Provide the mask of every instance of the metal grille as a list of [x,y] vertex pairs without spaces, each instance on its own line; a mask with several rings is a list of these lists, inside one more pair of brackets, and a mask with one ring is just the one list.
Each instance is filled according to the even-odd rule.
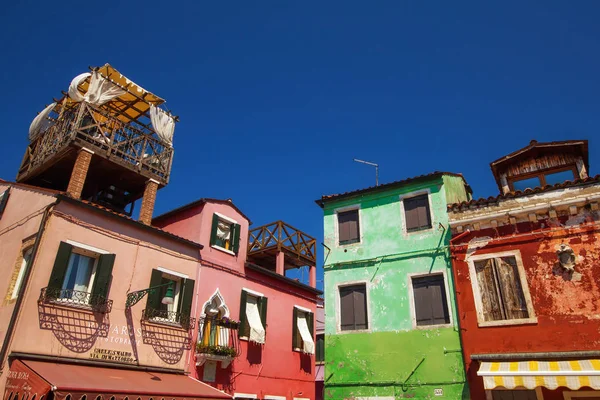
[[39,303],[62,305],[73,308],[88,309],[103,313],[110,313],[112,309],[112,305],[113,301],[107,299],[103,296],[86,292],[70,289],[66,289],[46,287],[41,289]]
[[177,312],[172,312],[164,310],[160,310],[151,308],[145,308],[142,313],[142,319],[151,322],[176,326],[181,328],[188,329],[195,324],[195,318],[191,318],[189,314],[185,314]]

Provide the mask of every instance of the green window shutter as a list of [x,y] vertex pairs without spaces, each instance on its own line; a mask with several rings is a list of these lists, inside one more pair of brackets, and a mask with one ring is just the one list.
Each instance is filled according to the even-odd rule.
[[68,265],[73,246],[65,242],[61,242],[56,256],[55,261],[48,284],[48,289],[54,289],[50,291],[50,297],[58,297],[59,292],[62,288],[63,283]]
[[232,236],[232,250],[237,256],[239,249],[240,234],[241,226],[238,224],[232,224],[232,231],[233,229]]
[[210,241],[210,245],[212,245],[216,244],[217,234],[217,230],[219,219],[217,215],[215,214],[213,214],[212,226],[211,233]]
[[300,337],[297,324],[298,316],[298,309],[295,307],[293,307],[292,332],[292,349],[301,348]]
[[[186,279],[182,284],[182,289],[184,293],[180,294],[181,300],[179,306],[179,312],[182,318],[182,322],[187,320],[188,322],[191,314],[191,308],[193,300],[194,294],[194,289],[195,281],[190,279]],[[185,328],[189,328],[189,326],[184,326]]]
[[259,310],[263,327],[265,331],[265,335],[266,335],[267,323],[267,301],[268,301],[267,297],[260,297],[258,303],[259,301]]
[[249,330],[250,332],[249,325],[246,315],[247,293],[246,291],[242,290],[241,294],[240,305],[240,317],[239,315],[240,322],[238,336],[243,337],[249,337]]
[[[161,302],[160,296],[161,292],[159,288],[147,294],[147,298],[146,309],[152,309],[159,310]],[[156,269],[152,269],[151,278],[149,288],[157,286],[162,283],[162,272]]]
[[2,214],[6,206],[10,193],[10,188],[9,188],[4,191],[4,192],[0,194],[0,215]]
[[108,297],[108,291],[112,276],[112,272],[115,259],[115,254],[102,254],[99,258],[92,290],[92,294],[96,295],[101,296],[105,299],[109,298]]

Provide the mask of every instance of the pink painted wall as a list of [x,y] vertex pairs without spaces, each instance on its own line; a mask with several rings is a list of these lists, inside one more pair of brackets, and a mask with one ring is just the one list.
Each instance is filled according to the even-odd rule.
[[[145,298],[131,308],[131,316],[125,311],[126,292],[148,288],[152,269],[160,266],[198,281],[199,261],[199,249],[119,221],[100,212],[64,202],[56,206],[50,217],[34,263],[30,282],[24,295],[23,307],[18,319],[14,337],[8,351],[92,360],[94,349],[115,350],[129,353],[138,360],[131,363],[140,365],[185,370],[189,365],[193,340],[191,331],[155,324],[142,324],[140,320],[146,304]],[[116,254],[109,295],[113,302],[112,312],[106,314],[47,304],[38,307],[38,299],[42,288],[47,286],[60,242],[69,240]],[[7,226],[56,199],[33,192],[14,189],[0,224],[0,237],[2,241],[0,248],[0,271],[5,277],[13,273],[16,258],[23,239],[37,232],[41,216],[33,219],[7,232]],[[12,311],[10,305],[2,304],[0,310],[2,330],[6,327]],[[0,295],[5,295],[7,283],[5,279],[0,284]],[[0,379],[0,388],[4,386],[5,373]]]
[[[203,306],[218,291],[224,299],[232,319],[239,320],[240,297],[243,287],[260,293],[268,298],[266,341],[265,345],[257,345],[240,340],[241,355],[225,369],[217,368],[216,381],[212,385],[233,394],[238,393],[256,394],[260,398],[269,395],[283,396],[287,399],[300,398],[315,399],[315,368],[314,355],[305,355],[292,350],[293,309],[295,305],[311,309],[315,313],[317,299],[314,293],[281,281],[261,273],[245,268],[248,239],[249,222],[233,207],[226,204],[208,202],[184,211],[184,214],[162,219],[158,224],[165,230],[201,243],[205,246],[201,251],[202,263],[198,288],[198,312],[202,312]],[[209,247],[212,224],[212,216],[216,212],[234,220],[241,225],[239,252],[237,256]],[[191,369],[194,376],[202,381],[204,374],[204,366]]]

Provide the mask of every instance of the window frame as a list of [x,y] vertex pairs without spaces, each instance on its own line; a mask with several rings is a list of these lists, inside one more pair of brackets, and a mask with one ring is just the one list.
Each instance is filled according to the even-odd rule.
[[[407,286],[409,290],[409,296],[412,328],[422,330],[442,328],[453,327],[454,325],[454,320],[449,287],[449,280],[448,282],[446,271],[433,271],[430,273],[411,273],[407,274],[408,281]],[[417,325],[416,310],[414,295],[413,278],[420,278],[434,276],[437,275],[441,275],[443,280],[446,297],[446,305],[449,317],[449,322],[445,324],[427,325]]]
[[[241,292],[246,292],[246,307],[248,303],[248,298],[249,296],[253,297],[257,299],[257,305],[260,304],[261,298],[265,298],[268,302],[268,298],[262,293],[243,287]],[[247,317],[241,318],[240,314],[240,329],[242,329],[242,324],[249,324]],[[237,339],[250,342],[250,336],[240,335],[239,335]],[[265,331],[265,345],[266,343],[266,337],[267,325],[266,320],[263,328]],[[261,324],[263,317],[261,313],[263,308],[259,308],[259,314],[261,318]],[[244,307],[244,314],[246,311]]]
[[[31,256],[33,253],[34,246],[33,244],[23,248],[20,250],[22,260],[20,265],[18,274],[11,292],[8,301],[13,301],[17,299],[19,291],[23,281],[25,271],[28,265],[31,261]],[[27,255],[29,252],[29,259],[27,259]]]
[[[526,275],[523,264],[521,254],[519,250],[511,250],[501,252],[480,254],[474,255],[468,258],[469,273],[477,314],[478,327],[504,326],[509,325],[537,324],[537,318],[530,293]],[[529,318],[492,321],[485,321],[484,315],[483,304],[475,266],[475,262],[499,257],[514,257],[517,265],[521,286],[528,311]]]
[[[546,175],[567,171],[571,171],[573,174],[573,180],[580,179],[579,171],[576,164],[568,164],[563,166],[544,169],[524,174],[520,174],[516,176],[511,177],[507,177],[507,181],[509,188],[511,192],[515,192],[514,183],[519,181],[533,178],[537,178],[539,182],[539,186],[536,187],[542,187],[546,186]],[[535,188],[528,188],[530,189],[536,189]]]
[[[370,298],[370,282],[367,280],[358,280],[354,281],[349,281],[335,284],[336,292],[335,304],[336,314],[336,334],[367,333],[371,332],[372,328]],[[367,325],[367,329],[347,330],[341,330],[341,298],[340,289],[346,287],[358,285],[365,285],[365,298],[366,306],[365,308]]]
[[[159,267],[155,268],[162,273],[162,279],[169,279],[175,282],[174,294],[173,303],[171,306],[172,310],[170,312],[167,308],[167,312],[172,313],[178,313],[179,307],[179,302],[182,301],[181,297],[182,289],[182,285],[185,279],[189,279],[189,276],[163,267]],[[165,318],[158,316],[153,317],[148,320],[155,323],[166,324],[171,324],[179,326],[181,325],[181,321],[175,321]],[[160,309],[155,311],[161,311]]]
[[[364,231],[362,222],[362,210],[360,204],[352,204],[354,205],[345,206],[334,209],[334,228],[335,248],[345,248],[362,245],[363,241],[363,233]],[[344,244],[340,244],[339,229],[339,213],[341,213],[358,210],[358,228],[359,234],[358,241],[353,243]]]
[[[309,317],[313,316],[314,318],[315,313],[309,309],[295,304],[293,308],[297,310],[296,313],[298,319],[301,316],[300,313],[304,315],[306,319],[308,327],[310,327]],[[303,340],[298,327],[297,326],[298,323],[297,320],[293,322],[294,329],[292,330],[292,334],[297,334],[299,339],[298,343],[303,346]],[[313,339],[314,353],[316,358],[316,339],[315,328],[314,325],[311,333]],[[303,348],[293,347],[294,352],[303,352]]]
[[323,333],[316,333],[315,336],[315,365],[324,365],[325,361],[325,344],[323,347],[323,355],[322,353],[323,358],[322,360],[318,360],[318,350],[317,352],[318,346],[317,342],[318,343],[320,336],[322,339],[324,343],[325,339],[325,334]]
[[[66,241],[73,246],[71,251],[65,272],[65,276],[61,287],[61,291],[70,290],[76,290],[74,289],[67,289],[65,286],[65,281],[68,277],[67,273],[69,268],[68,266],[71,262],[71,257],[75,254],[84,256],[93,259],[94,261],[91,272],[87,287],[88,290],[84,293],[92,294],[93,287],[96,277],[97,268],[99,263],[99,259],[102,254],[97,251],[91,250],[91,247],[79,244],[79,243]],[[69,302],[70,298],[64,297],[59,297],[54,300],[60,302]]]
[[[427,233],[433,231],[436,223],[435,215],[433,212],[431,194],[431,189],[425,188],[408,193],[400,195],[399,197],[401,216],[401,230],[404,236]],[[428,205],[431,224],[431,227],[417,230],[408,231],[407,226],[406,214],[404,201],[413,198],[418,197],[423,195],[427,195]]]
[[[241,230],[241,225],[235,220],[220,213],[216,211],[212,214],[217,216],[221,220],[231,225],[230,232],[230,247],[234,248],[233,247],[233,242],[235,233],[233,225],[237,225],[240,226],[240,232]],[[236,256],[236,254],[233,250],[227,249],[223,247],[216,244],[211,244],[210,247],[234,256]],[[211,228],[211,237],[213,233]]]
[[568,391],[564,391],[563,394],[564,400],[571,400],[575,397],[576,398],[597,397],[600,395],[598,391],[574,391],[570,390]]

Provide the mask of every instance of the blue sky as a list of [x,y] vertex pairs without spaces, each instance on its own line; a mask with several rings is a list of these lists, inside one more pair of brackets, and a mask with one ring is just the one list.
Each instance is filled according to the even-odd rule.
[[200,197],[231,198],[253,221],[255,226],[282,219],[322,240],[322,213],[313,201],[322,195],[372,186],[375,172],[369,167],[351,162],[355,157],[380,163],[380,182],[388,182],[437,170],[463,173],[479,198],[498,193],[488,166],[491,161],[527,144],[531,140],[589,139],[592,175],[600,148],[597,132],[600,125],[600,26],[597,22],[600,3],[592,1],[413,2],[399,1],[357,2],[286,1],[179,2],[25,2],[7,2],[0,17],[3,95],[0,99],[0,117],[3,122],[0,177],[14,179],[27,142],[27,129],[33,117],[64,90],[75,75],[108,62],[136,82],[164,98],[181,120],[175,131],[175,161],[170,185],[159,192],[156,215]]

